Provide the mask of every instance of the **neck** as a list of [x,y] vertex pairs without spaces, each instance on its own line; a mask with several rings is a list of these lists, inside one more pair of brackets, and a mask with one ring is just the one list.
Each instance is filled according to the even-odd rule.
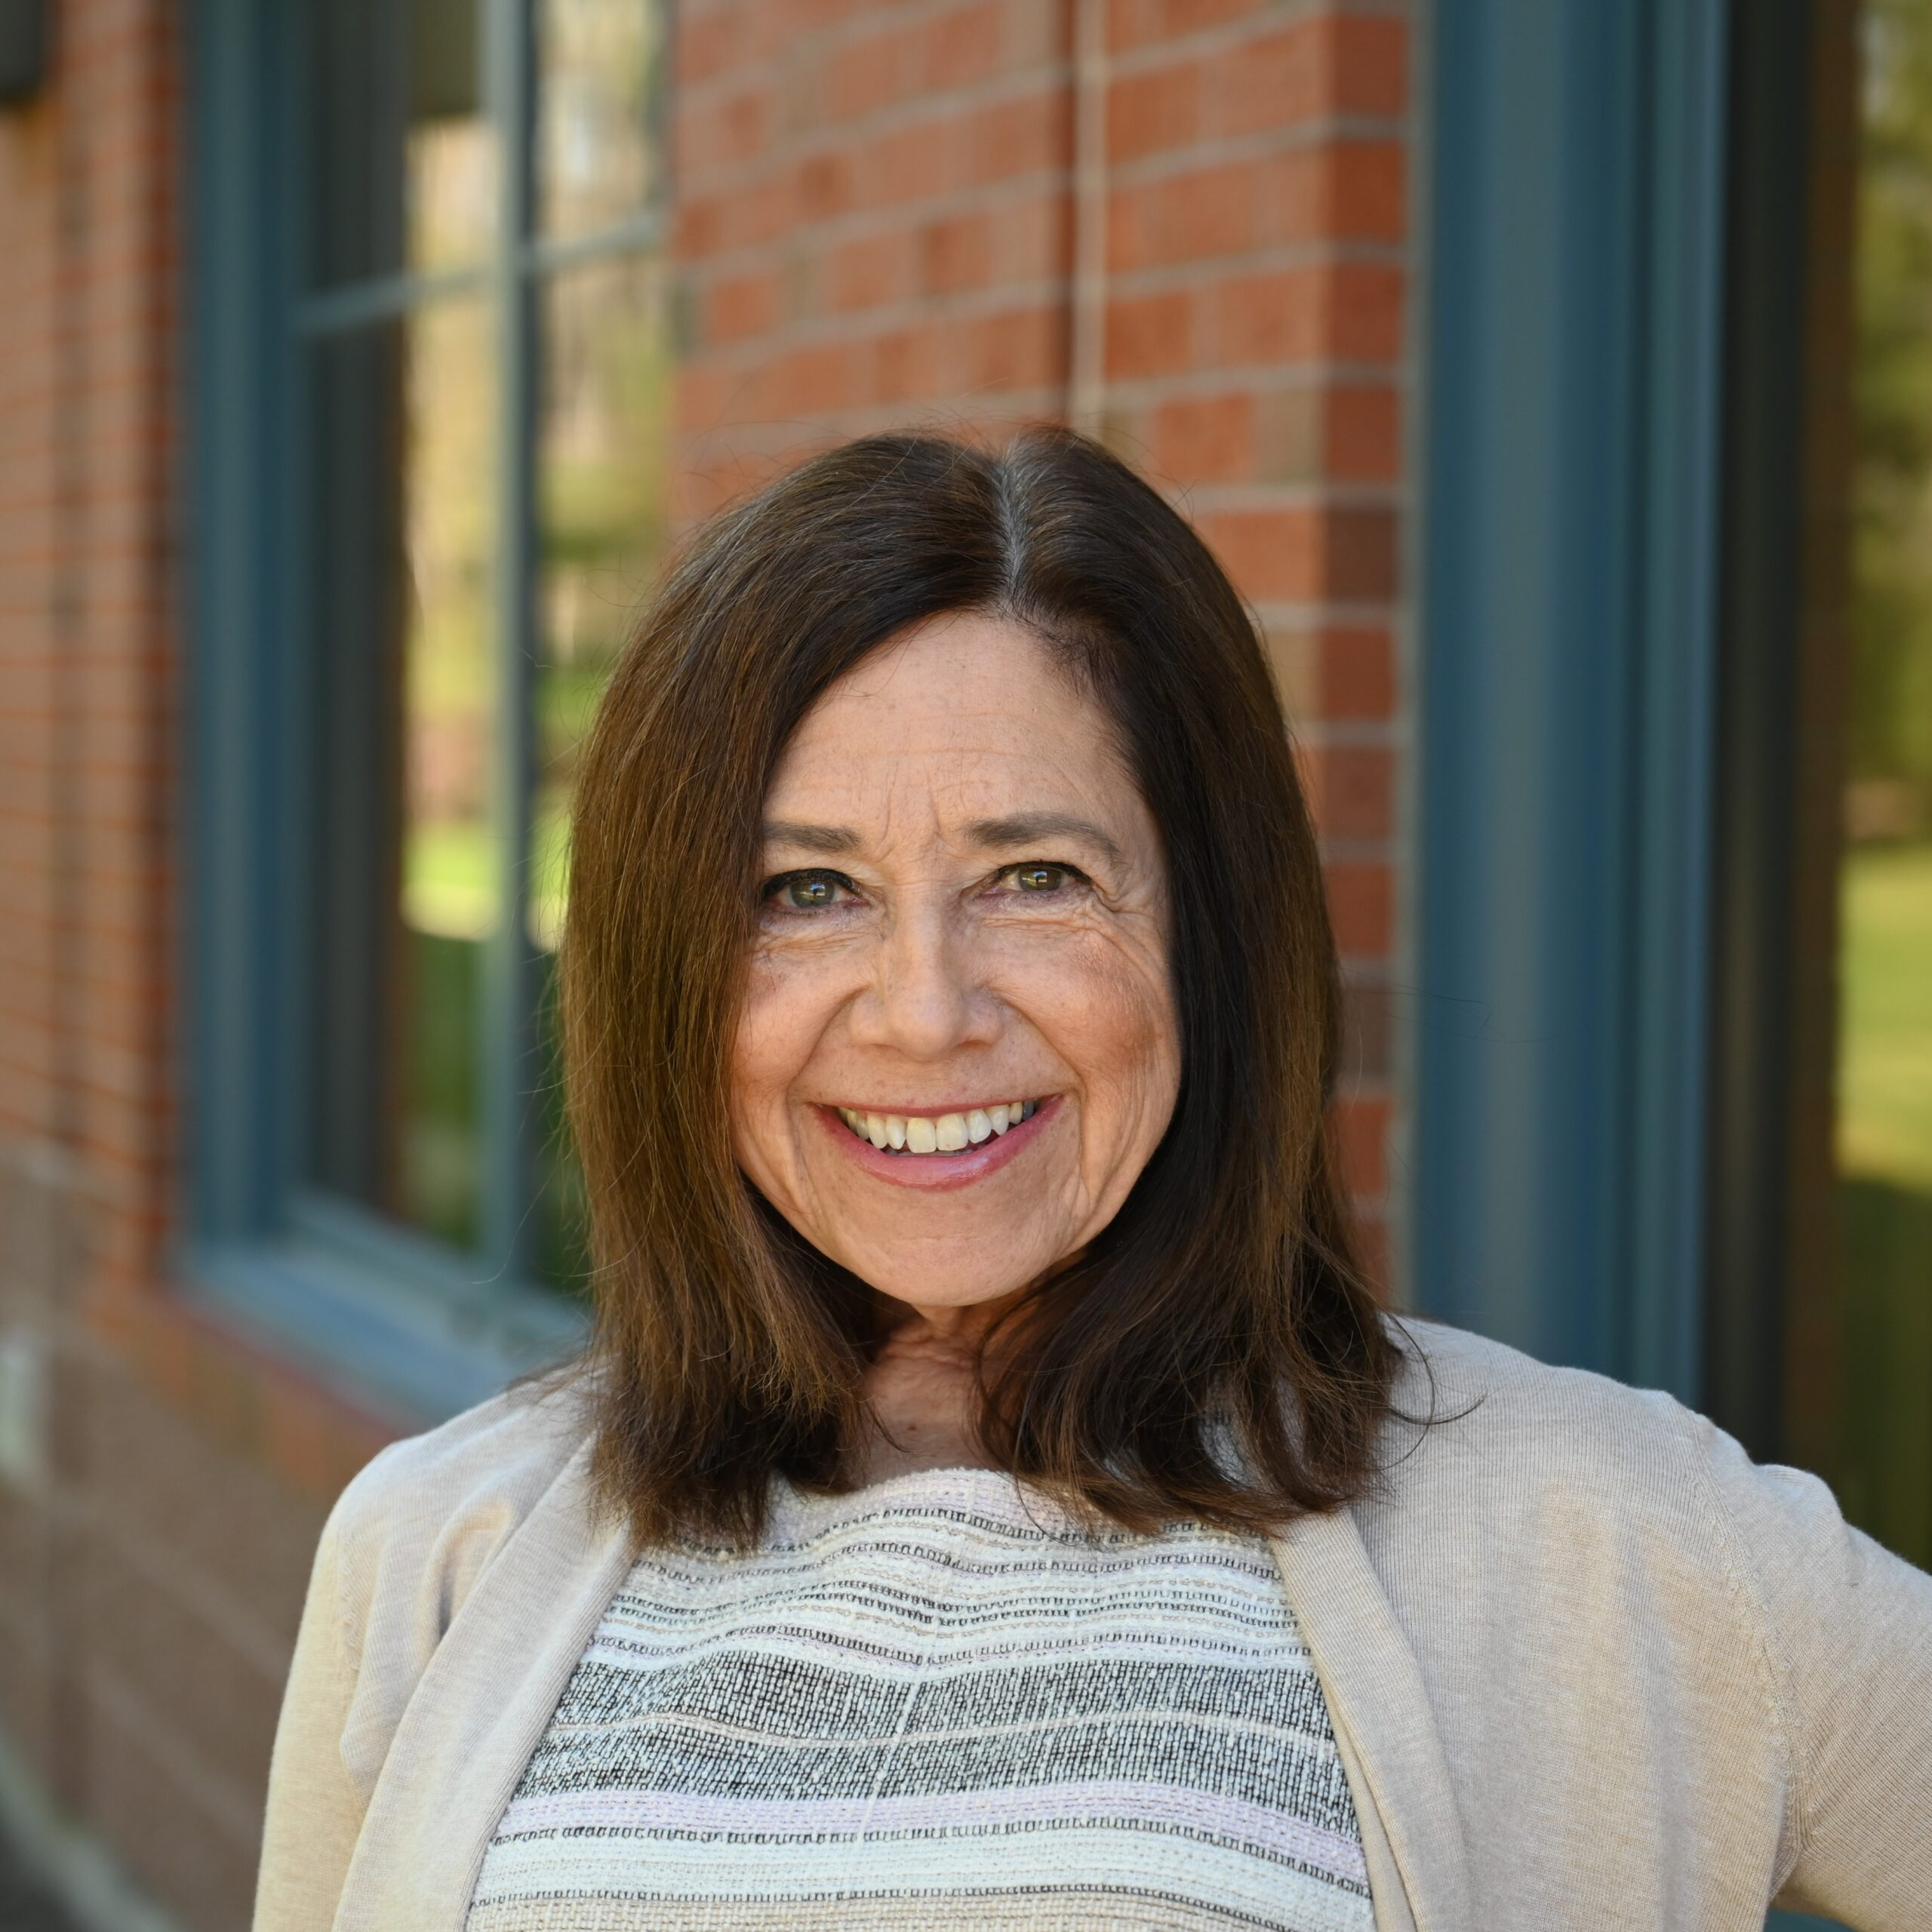
[[997,1300],[961,1307],[923,1308],[900,1302],[884,1302],[881,1312],[884,1334],[863,1383],[866,1417],[862,1438],[848,1453],[848,1471],[860,1485],[913,1471],[951,1466],[995,1467],[978,1439],[978,1372],[983,1345],[994,1322],[1023,1295],[1023,1291]]

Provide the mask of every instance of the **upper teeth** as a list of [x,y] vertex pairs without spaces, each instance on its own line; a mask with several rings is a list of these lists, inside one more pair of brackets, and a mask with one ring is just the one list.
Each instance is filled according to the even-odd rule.
[[1035,1114],[1040,1102],[1030,1100],[943,1114],[935,1117],[877,1113],[843,1107],[837,1109],[839,1116],[856,1135],[869,1140],[875,1148],[918,1155],[955,1152],[1000,1134]]

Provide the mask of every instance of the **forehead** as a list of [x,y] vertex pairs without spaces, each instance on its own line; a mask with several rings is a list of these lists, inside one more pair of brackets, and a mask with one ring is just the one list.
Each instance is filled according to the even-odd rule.
[[912,789],[964,798],[1024,785],[1028,804],[1075,795],[1092,804],[1134,797],[1136,791],[1104,711],[1057,665],[1046,646],[1023,626],[976,614],[937,618],[872,654],[823,694],[792,736],[775,774],[769,804],[781,817],[813,800],[851,801]]

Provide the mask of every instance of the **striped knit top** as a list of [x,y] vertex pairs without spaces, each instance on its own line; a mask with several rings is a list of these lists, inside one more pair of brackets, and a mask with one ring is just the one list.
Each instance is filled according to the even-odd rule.
[[949,1469],[900,1475],[842,1497],[808,1497],[780,1483],[767,1538],[755,1553],[655,1549],[637,1563],[601,1620],[495,1832],[471,1903],[466,1932],[899,1932],[943,1924],[1057,1932],[1204,1932],[1238,1926],[1281,1932],[1372,1932],[1362,1844],[1321,1687],[1263,1543],[1186,1524],[1152,1537],[1081,1532],[1042,1497],[994,1471]]

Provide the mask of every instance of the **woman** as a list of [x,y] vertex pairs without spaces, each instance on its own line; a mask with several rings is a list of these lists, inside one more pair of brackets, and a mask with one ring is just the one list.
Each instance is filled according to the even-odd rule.
[[878,437],[832,451],[710,525],[676,565],[616,678],[589,743],[577,811],[563,986],[571,1096],[598,1251],[596,1339],[576,1373],[509,1394],[379,1457],[342,1497],[319,1550],[275,1754],[257,1925],[523,1932],[640,1927],[1273,1927],[1524,1932],[1595,1926],[1757,1930],[1773,1897],[1880,1932],[1932,1926],[1932,1582],[1844,1527],[1822,1484],[1767,1469],[1675,1403],[1376,1311],[1352,1259],[1322,1127],[1336,1061],[1337,990],[1315,849],[1251,620],[1204,548],[1158,496],[1092,444],[1042,429],[995,457],[937,438]]

